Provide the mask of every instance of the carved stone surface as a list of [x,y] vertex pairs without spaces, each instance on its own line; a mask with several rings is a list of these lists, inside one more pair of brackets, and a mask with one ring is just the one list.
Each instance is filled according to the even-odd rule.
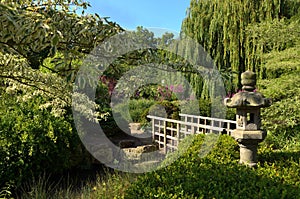
[[242,90],[253,91],[255,89],[256,81],[256,74],[253,72],[249,70],[247,70],[247,71],[241,74],[241,83],[243,86]]
[[240,159],[239,163],[241,164],[245,164],[249,166],[250,167],[255,167],[257,163],[257,144],[249,144],[245,145],[240,143],[239,145],[240,147]]
[[225,105],[230,108],[236,108],[237,110],[236,120],[237,124],[237,129],[232,132],[231,136],[239,143],[240,149],[240,163],[245,164],[251,167],[256,165],[257,161],[256,157],[257,155],[257,151],[258,143],[264,140],[266,136],[266,132],[260,129],[261,124],[260,113],[260,108],[267,107],[271,105],[271,99],[265,98],[262,94],[258,92],[254,92],[256,83],[256,74],[251,71],[247,71],[241,74],[241,82],[243,91],[236,94],[231,98],[226,98],[224,101]]
[[245,130],[249,131],[254,130],[255,130],[259,129],[257,124],[253,123],[249,123],[251,124],[247,124],[245,128]]
[[251,71],[247,71],[241,74],[241,82],[243,86],[243,91],[236,94],[231,98],[225,98],[224,102],[226,106],[231,108],[246,107],[267,107],[271,105],[271,99],[267,98],[266,98],[259,92],[254,92],[256,83],[256,74]]
[[255,140],[260,142],[264,140],[266,136],[266,132],[262,130],[257,130],[251,131],[239,130],[237,129],[232,132],[231,136],[238,141],[241,142],[245,140]]
[[243,127],[244,122],[243,124],[243,118],[238,118],[237,120],[237,124],[239,127]]
[[271,101],[269,98],[265,98],[262,94],[258,92],[253,92],[243,91],[236,94],[231,98],[226,98],[225,100],[225,104],[226,106],[231,108],[244,107],[267,107],[271,105]]

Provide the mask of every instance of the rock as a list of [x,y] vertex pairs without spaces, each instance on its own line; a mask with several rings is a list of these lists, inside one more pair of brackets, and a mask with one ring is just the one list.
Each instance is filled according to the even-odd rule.
[[140,146],[133,148],[125,148],[121,150],[125,153],[126,158],[129,160],[140,160],[142,156],[143,153],[147,153],[156,151],[157,150],[157,146],[153,145],[143,145],[145,146]]
[[137,149],[139,151],[142,153],[146,153],[156,151],[157,150],[157,146],[153,145],[145,145],[141,146],[138,146]]
[[132,130],[140,130],[141,126],[141,124],[139,123],[129,123],[129,128]]

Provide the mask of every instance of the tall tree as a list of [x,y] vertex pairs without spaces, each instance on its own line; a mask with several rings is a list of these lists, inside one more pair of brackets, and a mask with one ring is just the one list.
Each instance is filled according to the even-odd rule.
[[[68,0],[43,0],[35,1],[27,0],[17,1],[5,0],[0,2],[0,76],[2,84],[7,86],[7,90],[21,91],[29,95],[31,93],[47,96],[50,100],[48,105],[53,105],[59,108],[66,106],[70,106],[71,100],[72,85],[71,84],[79,64],[75,60],[81,59],[93,49],[97,45],[102,42],[107,38],[123,30],[118,24],[109,21],[105,18],[101,18],[97,15],[84,14],[85,9],[90,5],[87,2],[79,0],[72,1]],[[78,13],[80,8],[83,12],[80,16]]]
[[[258,61],[259,57],[255,55],[258,50],[253,37],[248,37],[247,34],[246,29],[249,24],[259,23],[265,21],[270,21],[274,19],[290,18],[298,12],[300,2],[296,0],[241,0],[213,0],[209,1],[203,0],[191,0],[190,6],[185,19],[182,25],[182,33],[196,40],[208,51],[215,61],[218,68],[219,69],[231,70],[239,74],[245,70],[246,69],[251,69],[257,72],[260,70]],[[239,82],[238,78],[240,74],[234,80],[235,85]]]

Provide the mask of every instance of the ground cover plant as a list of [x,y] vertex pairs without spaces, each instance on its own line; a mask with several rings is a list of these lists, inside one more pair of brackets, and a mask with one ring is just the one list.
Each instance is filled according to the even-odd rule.
[[[259,148],[259,162],[257,168],[250,168],[244,165],[238,164],[239,154],[239,148],[237,144],[230,136],[222,135],[214,146],[212,151],[206,156],[201,158],[198,153],[203,146],[205,135],[198,135],[194,137],[188,137],[180,146],[180,148],[186,148],[188,144],[192,143],[186,152],[172,164],[159,170],[150,173],[138,174],[122,173],[114,171],[106,172],[106,176],[98,175],[96,179],[84,182],[77,190],[71,182],[67,183],[63,186],[57,186],[48,181],[45,177],[30,184],[29,189],[19,195],[19,198],[110,198],[126,198],[130,199],[139,198],[276,198],[299,198],[300,190],[300,150],[291,150],[287,149],[279,150],[275,150],[266,143],[262,143]],[[165,164],[170,160],[177,157],[178,154],[174,153],[169,155],[165,162]],[[208,142],[206,146],[212,144]]]
[[[256,169],[247,167],[243,165],[238,164],[239,151],[236,142],[229,136],[223,135],[210,153],[204,158],[199,158],[199,150],[203,142],[204,136],[201,135],[196,137],[192,145],[185,154],[177,160],[171,165],[155,172],[139,176],[137,181],[132,184],[126,192],[125,198],[297,198],[300,194],[300,169],[299,167],[300,155],[299,151],[281,151],[275,152],[266,145],[261,146],[259,154],[259,163]],[[183,143],[182,147],[185,147]]]

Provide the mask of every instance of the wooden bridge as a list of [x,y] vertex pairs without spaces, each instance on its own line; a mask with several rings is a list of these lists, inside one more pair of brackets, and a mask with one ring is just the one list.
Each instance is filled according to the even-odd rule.
[[167,152],[176,150],[180,141],[187,136],[193,134],[202,134],[211,133],[226,134],[231,135],[231,133],[236,127],[236,121],[214,118],[192,115],[184,114],[180,114],[181,120],[177,120],[148,115],[147,117],[151,119],[152,131],[152,138],[158,145],[160,150],[161,150],[166,154]]

